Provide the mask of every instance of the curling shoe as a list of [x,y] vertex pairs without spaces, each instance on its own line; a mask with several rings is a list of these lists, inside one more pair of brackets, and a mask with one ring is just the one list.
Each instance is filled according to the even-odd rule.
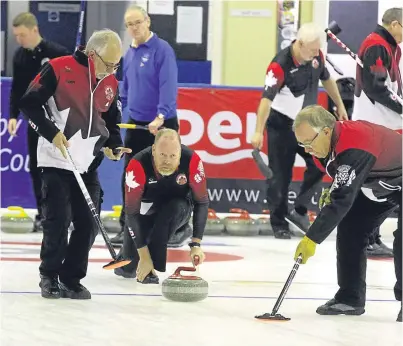
[[396,321],[398,322],[402,322],[402,308],[401,308]]
[[159,280],[158,276],[150,272],[145,278],[142,282],[137,279],[137,282],[144,284],[159,284]]
[[383,243],[379,241],[380,242],[376,242],[373,244],[368,245],[366,252],[368,258],[392,258],[394,257],[393,250],[389,248]]
[[61,282],[60,283],[60,294],[61,298],[79,299],[82,300],[87,299],[91,299],[91,294],[83,285],[79,284],[71,285],[67,285]]
[[328,302],[321,306],[317,308],[316,312],[320,315],[361,315],[365,313],[365,311],[364,307],[355,307],[342,303],[338,302],[336,299],[332,299],[328,301]]
[[289,230],[283,229],[282,230],[278,230],[274,231],[274,237],[278,239],[291,239],[291,232]]
[[125,278],[129,278],[133,279],[136,278],[136,271],[134,270],[133,272],[125,270],[124,271],[124,267],[114,268],[114,274],[118,276],[121,276]]
[[57,299],[61,297],[59,283],[57,278],[50,277],[44,276],[41,275],[41,282],[40,280],[39,286],[41,289],[41,296],[44,298],[53,299]]

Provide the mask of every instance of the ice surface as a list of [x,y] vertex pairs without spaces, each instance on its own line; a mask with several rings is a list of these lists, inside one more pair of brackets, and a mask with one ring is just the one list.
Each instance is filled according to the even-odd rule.
[[[332,298],[337,289],[335,243],[334,234],[317,248],[316,255],[300,268],[279,311],[283,315],[292,319],[288,322],[260,322],[254,319],[255,315],[271,311],[294,263],[293,258],[295,249],[300,237],[289,240],[279,240],[269,237],[240,238],[227,236],[205,238],[204,252],[231,254],[244,257],[235,261],[207,262],[200,267],[199,275],[209,282],[209,298],[199,303],[177,303],[165,300],[161,294],[161,286],[140,285],[135,280],[116,277],[112,271],[102,270],[102,265],[109,261],[109,254],[99,236],[90,254],[91,261],[87,276],[82,282],[92,293],[92,301],[46,300],[40,296],[38,269],[41,234],[1,234],[1,346],[7,346],[91,346],[117,345],[122,346],[217,345],[334,346],[374,346],[379,345],[396,346],[402,344],[402,324],[395,322],[400,307],[393,296],[394,275],[393,260],[368,261],[366,314],[357,317],[337,316],[320,316],[315,313],[317,307]],[[190,265],[189,262],[169,263],[167,273],[160,273],[160,282],[181,265]],[[389,246],[393,242],[389,231],[384,240]],[[189,251],[185,247],[171,251]]]

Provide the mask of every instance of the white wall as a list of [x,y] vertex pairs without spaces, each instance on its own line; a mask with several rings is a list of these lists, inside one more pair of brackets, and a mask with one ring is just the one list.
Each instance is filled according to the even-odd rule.
[[18,45],[13,35],[13,31],[12,22],[13,20],[19,13],[29,11],[29,1],[8,1],[7,26],[7,50],[6,55],[7,59],[6,66],[6,76],[11,76],[12,72],[12,61],[14,53],[18,47]]
[[378,24],[382,24],[382,22],[381,20],[384,13],[387,9],[395,7],[399,7],[401,8],[403,4],[403,1],[401,0],[378,0]]
[[212,69],[211,84],[217,85],[221,85],[222,81],[223,50],[223,37],[224,25],[223,21],[224,9],[223,0],[210,0],[209,5],[209,16],[208,37],[207,56],[207,60],[210,60],[212,63]]

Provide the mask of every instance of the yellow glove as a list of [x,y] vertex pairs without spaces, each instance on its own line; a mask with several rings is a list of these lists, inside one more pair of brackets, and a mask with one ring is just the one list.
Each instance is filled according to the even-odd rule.
[[309,258],[313,256],[315,253],[316,247],[316,243],[309,238],[305,236],[303,238],[298,245],[295,254],[294,260],[298,260],[297,259],[300,254],[302,255],[302,259],[301,264],[305,264]]
[[326,188],[328,189],[324,189],[320,197],[319,202],[319,209],[321,210],[324,206],[329,204],[331,203],[330,192],[330,188]]

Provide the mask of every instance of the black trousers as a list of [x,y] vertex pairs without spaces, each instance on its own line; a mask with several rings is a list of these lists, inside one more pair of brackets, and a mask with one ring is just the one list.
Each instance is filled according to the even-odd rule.
[[[192,202],[188,199],[172,199],[157,207],[157,212],[151,215],[140,215],[140,231],[144,239],[147,239],[147,244],[155,269],[160,272],[166,272],[167,248],[168,241],[174,232],[189,222],[193,208]],[[120,251],[119,256],[132,259],[131,263],[122,268],[128,272],[135,272],[137,268],[139,257],[136,247],[128,232],[125,229],[124,236],[124,240],[123,245]]]
[[[46,276],[57,277],[64,283],[68,285],[74,285],[78,283],[85,277],[87,272],[89,252],[94,242],[98,232],[96,223],[73,173],[65,170],[53,168],[42,168],[43,189],[43,238],[40,256],[42,261],[39,268],[41,274]],[[92,199],[99,212],[101,197],[101,190],[97,172],[93,171],[81,175]],[[68,227],[72,221],[74,228],[68,241]]]
[[27,140],[29,159],[29,167],[33,189],[34,194],[36,202],[38,214],[37,213],[36,219],[39,220],[43,218],[42,211],[42,190],[41,169],[37,167],[37,151],[38,141],[39,135],[28,125],[27,136]]
[[318,183],[320,183],[324,175],[316,166],[311,155],[305,152],[304,148],[298,145],[295,135],[292,129],[293,120],[284,115],[272,110],[267,123],[268,151],[269,165],[273,172],[273,178],[267,181],[268,186],[267,197],[271,223],[272,227],[274,231],[289,229],[289,224],[284,220],[288,212],[288,194],[291,181],[296,154],[300,155],[304,159],[307,168],[304,174],[304,179],[297,197],[295,201],[295,208],[301,215],[307,212],[307,206],[313,194]]
[[369,244],[372,245],[374,244],[381,238],[380,233],[380,227],[376,227],[372,232],[369,237]]
[[[126,133],[124,143],[125,147],[132,149],[132,154],[125,154],[124,168],[121,180],[121,186],[123,206],[120,218],[120,223],[122,230],[124,230],[125,220],[125,207],[124,209],[125,201],[125,173],[127,166],[134,155],[146,148],[150,146],[154,143],[155,136],[148,131],[142,130],[127,130]],[[164,127],[173,129],[178,131],[179,127],[178,118],[176,117],[164,121]],[[130,118],[128,122],[129,124],[143,125],[144,126],[150,124],[148,123],[135,121]]]
[[368,237],[374,228],[380,226],[389,215],[398,207],[398,213],[397,228],[394,234],[394,241],[393,245],[394,253],[394,262],[396,278],[396,283],[394,288],[395,298],[400,301],[402,300],[402,206],[391,202],[384,202],[380,203],[369,200],[361,191],[357,197],[352,207],[339,225],[338,229],[336,245],[337,245],[337,268],[339,289],[335,297],[339,301],[346,304],[358,307],[364,307],[366,298],[366,270],[367,264],[366,249],[368,245]]

